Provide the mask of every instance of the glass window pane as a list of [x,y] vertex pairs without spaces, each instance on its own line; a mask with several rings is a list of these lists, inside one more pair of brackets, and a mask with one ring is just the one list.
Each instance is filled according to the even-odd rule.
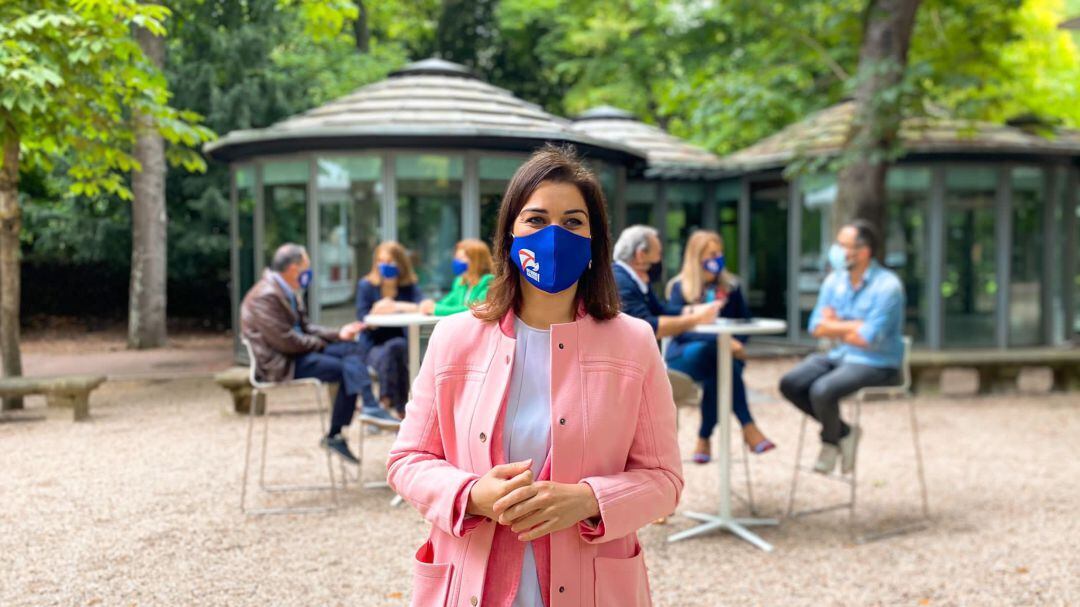
[[802,200],[798,280],[798,303],[800,315],[800,335],[808,339],[807,325],[818,296],[822,282],[828,273],[827,252],[835,237],[831,232],[831,216],[837,189],[835,174],[815,174],[803,176],[799,180]]
[[263,167],[263,196],[265,225],[264,230],[264,264],[269,265],[274,251],[282,244],[289,242],[307,245],[307,185],[310,165],[305,161],[290,161],[288,162],[266,162]]
[[653,182],[635,181],[629,181],[626,188],[627,210],[626,226],[637,225],[643,225],[658,226],[655,216],[655,209],[658,198],[657,184]]
[[481,157],[478,161],[480,200],[480,237],[490,245],[493,245],[499,210],[507,186],[514,173],[526,159],[526,156],[516,157]]
[[789,198],[788,183],[781,179],[750,183],[750,229],[749,256],[745,278],[750,288],[746,296],[753,316],[785,319],[787,308],[788,206]]
[[450,290],[453,278],[450,265],[453,248],[460,238],[461,226],[463,157],[429,154],[402,154],[395,157],[395,174],[397,186],[397,228],[399,241],[411,251],[422,288],[427,296],[438,298]]
[[318,282],[321,311],[320,323],[333,326],[355,320],[355,292],[359,275],[370,267],[373,251],[382,231],[381,199],[382,195],[381,173],[383,164],[377,155],[317,158],[317,194],[319,214],[319,267],[315,269],[315,278]]
[[1033,167],[1019,167],[1011,171],[1012,199],[1012,237],[1011,270],[1009,289],[1009,345],[1018,346],[1042,344],[1042,311],[1041,307],[1042,263],[1042,233],[1043,209],[1046,204],[1042,169]]
[[704,224],[703,214],[705,206],[705,185],[698,183],[666,183],[665,188],[665,195],[667,202],[667,213],[665,229],[664,258],[666,278],[672,276],[678,272],[682,265],[683,250],[691,232],[702,228]]
[[717,214],[718,228],[724,244],[726,264],[733,272],[741,272],[739,261],[738,230],[738,203],[741,186],[741,180],[736,179],[719,183],[716,187]]
[[904,287],[906,304],[904,332],[917,343],[924,343],[926,338],[925,320],[928,316],[928,304],[925,295],[927,280],[928,224],[926,220],[929,204],[931,172],[929,168],[912,168],[901,167],[889,169],[887,179],[887,227],[885,237],[885,264],[897,273]]
[[239,297],[243,297],[255,282],[254,217],[255,205],[255,179],[254,166],[238,168],[235,172],[237,203],[237,240],[236,245],[238,256],[238,279]]
[[944,346],[949,347],[991,347],[995,345],[995,318],[997,285],[996,278],[994,218],[997,174],[995,169],[969,168],[949,168],[946,175],[945,211],[945,269],[941,292],[944,310]]

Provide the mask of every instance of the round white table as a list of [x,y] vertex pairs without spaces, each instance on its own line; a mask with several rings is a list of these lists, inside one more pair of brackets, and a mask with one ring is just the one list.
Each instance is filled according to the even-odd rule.
[[717,460],[720,471],[720,501],[718,514],[690,512],[684,514],[691,519],[702,521],[701,525],[669,536],[670,543],[720,530],[726,530],[769,553],[774,548],[746,527],[778,524],[777,519],[733,518],[731,513],[730,450],[730,438],[732,402],[732,354],[731,337],[737,335],[781,334],[787,331],[787,323],[781,320],[758,318],[745,321],[719,317],[716,322],[695,327],[693,332],[715,334],[718,342],[717,374],[718,380],[718,412],[720,428],[719,435],[720,445]]
[[420,326],[432,326],[438,323],[443,317],[414,313],[395,313],[391,314],[366,315],[362,321],[367,325],[373,327],[387,327],[406,328],[407,332],[409,359],[408,365],[409,369],[409,383],[410,387],[418,374],[420,365]]

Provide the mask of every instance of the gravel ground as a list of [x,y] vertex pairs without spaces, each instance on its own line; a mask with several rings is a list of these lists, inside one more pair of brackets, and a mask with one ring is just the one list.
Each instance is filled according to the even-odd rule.
[[[348,490],[341,509],[331,513],[245,518],[238,509],[246,420],[229,414],[226,394],[207,380],[188,379],[165,382],[110,382],[92,396],[92,421],[73,425],[69,412],[46,410],[40,398],[28,398],[26,411],[0,418],[0,605],[406,605],[411,553],[424,539],[427,525],[409,508],[389,509],[387,490]],[[846,513],[832,513],[787,522],[761,533],[777,550],[767,555],[726,534],[667,544],[666,535],[693,524],[682,516],[642,530],[655,603],[664,606],[763,605],[1064,605],[1079,604],[1080,539],[1080,396],[1027,393],[1018,396],[983,398],[962,395],[918,400],[933,519],[930,530],[867,545],[852,545],[848,539]],[[905,410],[901,403],[878,404],[865,408],[860,497],[865,520],[903,520],[917,510]],[[753,362],[747,376],[759,424],[780,447],[752,460],[759,512],[773,515],[785,507],[799,419],[794,410],[777,399],[776,378],[792,361]],[[317,447],[317,417],[307,413],[271,417],[269,479],[308,481],[325,479],[326,470]],[[716,467],[687,465],[687,487],[680,509],[711,510],[717,494]],[[799,503],[818,506],[844,497],[842,485],[807,477]],[[385,435],[367,441],[367,476],[379,476],[391,438]],[[688,453],[699,417],[695,411],[681,412],[681,442]],[[273,400],[274,407],[309,407],[302,394],[285,393]],[[1039,389],[1046,378],[1025,378],[1024,388]],[[962,390],[969,379],[959,375],[949,384]],[[741,466],[734,467],[733,479],[741,487]],[[317,502],[322,496],[303,496],[301,503]]]

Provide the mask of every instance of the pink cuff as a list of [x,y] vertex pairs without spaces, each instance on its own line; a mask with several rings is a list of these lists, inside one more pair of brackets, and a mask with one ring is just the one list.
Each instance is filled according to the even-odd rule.
[[578,523],[578,527],[579,533],[583,539],[595,539],[603,536],[605,532],[605,525],[600,515],[592,518],[583,520]]
[[453,514],[454,525],[452,534],[456,537],[463,537],[485,520],[485,517],[474,515],[467,515],[468,500],[472,487],[480,479],[477,477],[465,484],[455,501],[455,510]]

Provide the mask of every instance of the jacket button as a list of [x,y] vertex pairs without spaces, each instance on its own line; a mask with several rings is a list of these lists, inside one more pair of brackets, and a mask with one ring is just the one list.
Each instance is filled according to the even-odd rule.
[[564,344],[563,343],[559,343],[558,346],[559,349],[561,350],[565,348]]
[[510,359],[511,360],[509,355],[506,355],[505,359],[505,363],[508,364],[510,363]]
[[470,604],[474,606],[476,606],[478,603],[478,599],[476,596],[472,596],[470,599]]
[[564,593],[565,591],[565,587],[561,586],[560,586],[558,590],[560,593]]
[[566,419],[564,418],[560,418],[559,420],[559,424],[561,425],[565,425],[566,423]]
[[485,433],[481,432],[479,436],[479,440],[482,442],[486,442],[487,437]]

